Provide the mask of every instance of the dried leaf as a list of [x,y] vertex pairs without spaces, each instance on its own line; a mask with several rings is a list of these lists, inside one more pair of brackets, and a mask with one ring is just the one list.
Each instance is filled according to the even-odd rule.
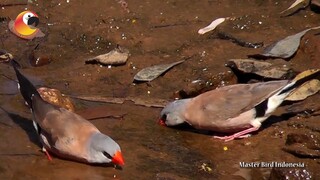
[[319,25],[318,27],[310,28],[296,34],[286,37],[286,38],[274,43],[270,45],[265,48],[263,53],[259,55],[266,57],[274,57],[279,58],[277,57],[284,58],[290,58],[297,50],[300,44],[300,41],[303,36],[310,30],[319,29],[320,27]]
[[4,50],[0,49],[0,62],[9,62],[9,60],[13,59],[13,55],[9,53]]
[[198,31],[199,34],[204,34],[215,29],[218,25],[225,21],[227,18],[219,18],[215,20],[213,22],[207,26],[203,28]]
[[[320,89],[320,82],[318,79],[314,79],[305,83],[291,93],[285,100],[292,101],[298,101],[303,100],[312,95],[316,94]],[[320,71],[320,69],[314,69],[310,70],[307,70],[297,75],[294,79],[294,81],[296,81],[304,77],[314,73]]]
[[296,12],[301,9],[305,8],[310,4],[310,0],[296,0],[290,7],[280,13],[283,14],[285,16],[291,15],[292,14]]
[[316,79],[309,81],[305,83],[289,95],[285,100],[292,101],[298,101],[303,100],[312,95],[316,94],[320,89],[320,81]]
[[75,108],[70,98],[67,96],[63,94],[58,90],[56,89],[52,89],[45,87],[41,87],[37,89],[42,99],[50,103],[59,107],[62,107],[70,111],[74,112],[75,110]]
[[236,69],[242,72],[247,73],[251,73],[256,74],[263,77],[270,78],[279,79],[284,77],[289,73],[290,69],[286,64],[281,65],[277,64],[272,64],[268,62],[260,61],[249,59],[232,59],[227,62],[226,66],[227,66],[233,69]]
[[87,60],[86,63],[87,64],[94,64],[99,63],[103,65],[121,65],[125,64],[129,56],[129,51],[126,49],[122,48],[118,47],[120,48],[115,48],[115,49],[106,54],[103,54]]
[[149,67],[145,68],[140,71],[134,76],[134,80],[139,81],[151,81],[153,80],[170,69],[171,68],[179,64],[180,64],[186,60],[182,60],[180,61],[168,64],[156,65]]
[[293,80],[294,81],[296,81],[300,79],[315,73],[319,71],[320,71],[320,69],[308,69],[310,70],[306,70],[298,74]]

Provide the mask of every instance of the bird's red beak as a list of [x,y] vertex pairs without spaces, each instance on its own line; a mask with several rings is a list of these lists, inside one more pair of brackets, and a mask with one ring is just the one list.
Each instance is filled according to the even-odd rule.
[[162,126],[166,126],[165,121],[163,119],[159,119],[158,124]]
[[121,151],[117,151],[113,157],[112,162],[113,163],[119,165],[124,165],[124,162],[123,157],[121,153]]

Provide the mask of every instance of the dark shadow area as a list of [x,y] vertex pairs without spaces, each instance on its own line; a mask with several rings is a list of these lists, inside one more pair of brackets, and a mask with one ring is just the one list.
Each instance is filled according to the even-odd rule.
[[31,120],[25,118],[20,116],[21,115],[11,113],[1,107],[0,107],[3,111],[7,113],[7,114],[12,120],[12,121],[24,130],[28,136],[29,140],[33,143],[37,145],[41,148],[42,148],[42,146],[39,140],[39,138],[34,128]]
[[[87,65],[96,65],[106,67],[110,66],[110,65],[102,63],[98,60],[96,59],[92,59],[90,60],[86,60],[85,63]],[[123,66],[123,64],[112,64],[113,67],[116,67]]]
[[305,111],[301,111],[297,112],[291,112],[285,113],[279,116],[272,115],[266,120],[265,120],[260,129],[261,130],[265,129],[271,126],[276,123],[289,120],[289,119],[298,115],[299,114],[303,113]]
[[[298,115],[299,114],[305,113],[305,110],[304,110],[297,112],[293,112],[285,113],[279,116],[272,115],[266,120],[262,123],[262,125],[258,131],[250,133],[251,134],[257,134],[258,132],[270,127],[271,126],[275,123],[286,121],[291,118]],[[222,136],[226,136],[234,134],[235,133],[223,133],[206,130],[199,130],[194,128],[190,125],[186,123],[171,127],[169,128],[172,128],[177,129],[183,131],[187,131],[195,133],[209,135]]]
[[264,43],[262,42],[249,42],[236,37],[230,34],[225,32],[220,31],[216,33],[212,33],[209,37],[209,39],[216,39],[227,40],[231,41],[231,42],[243,47],[250,48],[259,48],[263,47]]
[[6,113],[4,114],[7,114],[7,111],[0,106],[0,108],[4,113],[1,112],[0,115],[0,124],[10,128],[13,128],[14,126],[14,124],[13,123],[5,122],[8,118],[9,119],[11,120],[11,118],[10,117],[6,118],[4,118],[3,119],[2,114]]
[[286,100],[282,102],[281,105],[282,106],[290,106],[298,103],[302,101],[288,101]]
[[123,168],[121,166],[110,163],[85,163],[91,166],[98,167],[113,167],[118,170],[123,170]]
[[112,162],[108,163],[89,163],[85,161],[83,161],[73,160],[72,158],[57,156],[55,154],[51,153],[50,154],[51,157],[55,157],[61,160],[69,162],[78,163],[84,164],[95,167],[105,167],[107,168],[112,167],[118,170],[122,170],[123,168],[119,165],[113,164]]
[[180,124],[175,126],[167,126],[170,128],[176,129],[182,131],[186,131],[200,134],[211,135],[215,134],[216,133],[208,130],[201,130],[193,128],[192,126],[187,123],[182,123],[184,124]]
[[235,63],[233,62],[227,62],[226,65],[226,67],[229,67],[235,75],[236,75],[238,79],[238,83],[244,83],[259,82],[263,82],[277,80],[293,79],[298,73],[299,72],[297,72],[290,70],[283,76],[280,78],[279,79],[271,78],[264,77],[253,73],[245,73],[237,69],[237,67]]
[[315,5],[317,4],[312,4],[311,2],[310,7],[310,9],[315,13],[320,14],[320,9],[319,4]]
[[[250,55],[247,55],[248,58],[252,58],[255,59],[260,60],[275,59],[280,58],[282,57],[277,57],[265,56],[261,54],[254,54]],[[288,58],[282,58],[283,60],[290,61],[292,57],[294,57],[296,53],[296,51],[293,55]]]

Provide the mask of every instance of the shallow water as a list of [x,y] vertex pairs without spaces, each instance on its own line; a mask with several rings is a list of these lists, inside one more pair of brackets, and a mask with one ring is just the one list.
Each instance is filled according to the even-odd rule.
[[[7,21],[0,21],[0,48],[9,51],[22,64],[24,73],[36,84],[58,89],[68,95],[93,95],[111,97],[140,97],[146,99],[158,98],[172,101],[173,93],[184,88],[193,80],[212,79],[213,87],[234,82],[214,77],[230,70],[223,65],[229,58],[246,58],[248,54],[259,53],[261,49],[251,49],[239,46],[229,41],[209,38],[210,33],[200,36],[196,32],[218,17],[238,17],[238,19],[221,25],[218,29],[250,42],[262,42],[266,45],[310,27],[318,26],[320,16],[309,9],[302,10],[292,16],[279,18],[279,13],[291,5],[291,1],[230,0],[220,1],[187,1],[179,0],[157,1],[147,1],[127,0],[129,13],[115,0],[96,0],[92,1],[78,0],[62,1],[54,0],[49,2],[41,1],[25,6],[10,6],[0,9],[0,16],[13,19],[26,7],[39,15],[40,21],[39,28],[46,34],[45,38],[26,41],[18,38],[7,30]],[[298,158],[282,150],[288,133],[293,132],[307,132],[311,130],[303,126],[296,128],[287,123],[309,123],[319,125],[319,119],[315,117],[307,118],[295,116],[285,120],[278,118],[290,105],[280,108],[267,126],[250,138],[226,142],[211,139],[211,133],[199,133],[193,130],[161,127],[156,123],[161,109],[137,106],[129,102],[122,104],[95,103],[73,99],[79,113],[86,117],[85,111],[92,109],[89,119],[95,116],[123,115],[123,118],[99,118],[92,121],[100,130],[115,139],[121,146],[126,164],[121,170],[110,167],[93,166],[54,158],[52,162],[48,161],[40,151],[39,144],[31,122],[31,115],[11,80],[0,77],[0,93],[10,93],[14,95],[0,94],[0,103],[3,110],[0,110],[0,179],[177,179],[231,179],[269,178],[271,168],[252,168],[244,169],[239,167],[239,162],[270,161],[304,162],[314,178],[319,177],[319,159],[307,159]],[[85,60],[109,52],[118,44],[130,50],[131,55],[126,65],[108,68],[107,66],[85,65]],[[294,69],[299,71],[320,66],[316,61],[316,46],[310,46],[312,36],[308,35],[302,39],[301,47],[291,62]],[[188,60],[151,82],[136,84],[132,83],[134,75],[143,68],[157,64],[174,62],[192,56]],[[52,63],[39,67],[31,67],[28,58],[34,47],[38,45],[39,53],[51,57]],[[299,110],[310,107],[315,108],[320,96],[315,95],[302,102],[297,104]],[[0,64],[1,73],[14,78],[14,72],[8,64]],[[1,4],[18,2],[5,0]],[[211,167],[210,171],[204,167]]]

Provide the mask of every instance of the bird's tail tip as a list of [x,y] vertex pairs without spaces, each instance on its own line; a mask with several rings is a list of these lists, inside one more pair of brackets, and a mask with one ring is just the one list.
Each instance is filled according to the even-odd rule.
[[27,78],[18,70],[21,66],[20,65],[16,60],[12,59],[11,58],[10,62],[13,67],[17,77],[18,81],[18,86],[20,90],[21,94],[29,106],[31,107],[32,101],[32,99],[31,101],[33,95],[38,95],[40,96],[36,88],[31,82],[28,78]]
[[290,93],[292,91],[296,88],[309,81],[313,79],[320,79],[320,69],[310,69],[305,71],[304,71],[299,74],[293,79],[291,81],[287,86],[283,88],[281,92],[279,92],[279,94]]
[[19,62],[14,59],[10,59],[10,63],[15,70],[18,70],[16,69],[21,68],[21,66]]

